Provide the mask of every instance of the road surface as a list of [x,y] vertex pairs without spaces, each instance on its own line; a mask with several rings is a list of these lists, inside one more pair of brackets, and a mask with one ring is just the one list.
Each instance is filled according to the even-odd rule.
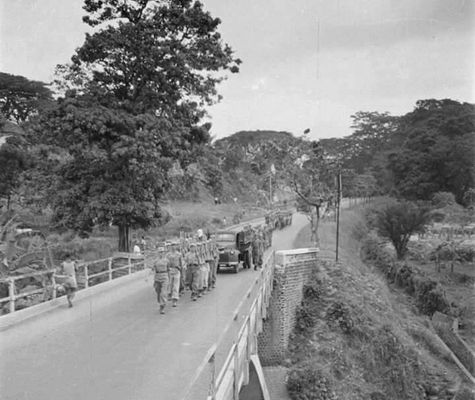
[[[241,270],[239,274],[219,274],[216,289],[196,302],[191,302],[189,293],[180,300],[177,308],[167,307],[167,315],[160,315],[152,286],[153,277],[135,282],[78,302],[71,310],[65,306],[49,313],[10,328],[0,334],[0,391],[2,399],[19,400],[111,399],[116,400],[174,400],[182,399],[187,385],[210,347],[217,339],[231,319],[233,311],[257,276],[253,270]],[[273,246],[275,250],[292,248],[292,242],[298,232],[307,222],[303,215],[295,215],[291,226],[273,234]]]

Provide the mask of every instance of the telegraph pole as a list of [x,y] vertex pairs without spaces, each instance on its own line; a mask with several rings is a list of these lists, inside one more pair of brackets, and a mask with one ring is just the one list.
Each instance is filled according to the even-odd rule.
[[272,208],[272,174],[270,171],[269,176],[269,208]]
[[341,170],[339,167],[338,171],[337,182],[337,194],[336,215],[336,261],[338,261],[339,257],[339,236],[340,214],[341,192],[342,187],[341,180]]

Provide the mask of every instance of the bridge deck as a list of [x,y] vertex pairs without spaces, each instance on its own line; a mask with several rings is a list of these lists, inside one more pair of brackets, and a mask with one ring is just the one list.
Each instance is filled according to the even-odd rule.
[[[169,400],[182,399],[188,384],[209,348],[217,339],[232,318],[232,313],[256,278],[256,272],[245,269],[238,274],[219,274],[217,288],[196,302],[190,302],[188,291],[186,298],[180,299],[178,308],[167,307],[167,315],[160,315],[152,286],[152,276],[148,281],[140,280],[89,299],[78,301],[72,309],[63,307],[40,317],[20,324],[1,333],[0,346],[0,390],[3,399],[20,400],[26,399],[45,400],[68,399]],[[277,250],[291,248],[295,235],[306,223],[305,216],[296,215],[292,226],[274,233],[273,248]]]

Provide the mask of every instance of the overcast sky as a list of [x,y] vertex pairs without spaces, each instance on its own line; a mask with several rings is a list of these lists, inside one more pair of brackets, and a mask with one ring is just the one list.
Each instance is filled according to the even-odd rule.
[[[219,90],[224,97],[221,103],[209,109],[213,125],[212,134],[220,138],[240,130],[268,129],[289,131],[299,135],[308,127],[315,138],[351,135],[351,115],[358,111],[388,111],[396,115],[410,111],[419,98],[451,98],[461,101],[475,102],[475,0],[204,0],[207,9],[223,20],[220,29],[225,41],[229,43],[243,63],[239,74],[232,74]],[[51,81],[56,63],[67,63],[75,48],[82,43],[87,26],[81,22],[83,0],[0,0],[0,71],[21,75],[37,80]]]

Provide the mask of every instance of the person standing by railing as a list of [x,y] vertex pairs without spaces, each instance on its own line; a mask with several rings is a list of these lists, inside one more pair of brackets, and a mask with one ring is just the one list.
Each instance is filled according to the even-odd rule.
[[61,265],[60,274],[57,275],[55,274],[56,277],[65,279],[62,285],[64,287],[69,307],[73,307],[72,301],[78,288],[76,276],[76,270],[77,266],[75,261],[73,261],[70,254],[66,254],[65,259]]

